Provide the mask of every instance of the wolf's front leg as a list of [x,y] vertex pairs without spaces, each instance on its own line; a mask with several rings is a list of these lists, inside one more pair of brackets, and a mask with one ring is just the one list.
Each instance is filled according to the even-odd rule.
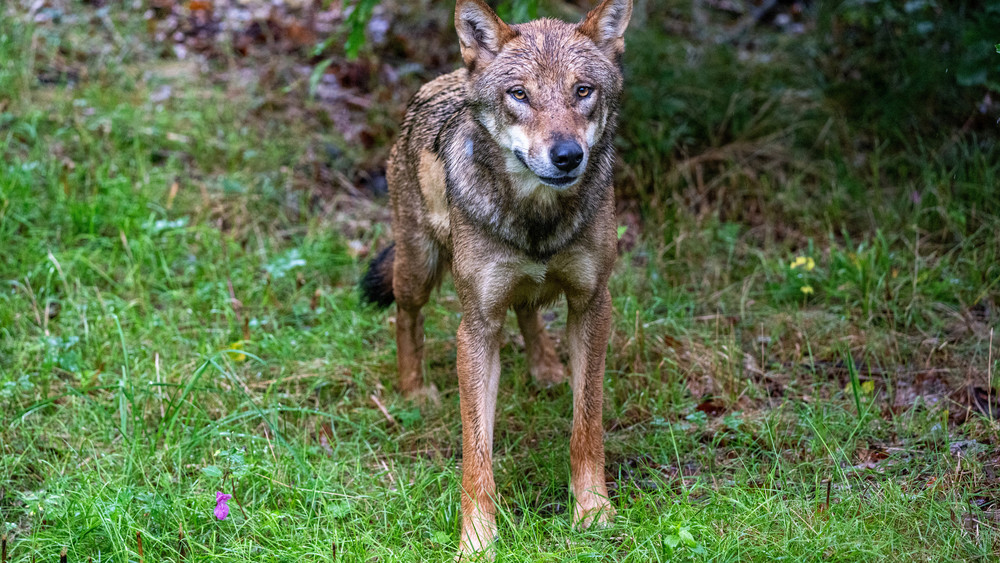
[[604,452],[602,414],[603,398],[603,383],[607,345],[610,333],[612,314],[610,293],[604,286],[588,299],[568,299],[567,335],[569,348],[573,397],[573,421],[570,445],[572,486],[575,499],[573,522],[585,528],[594,523],[602,523],[610,521],[614,513],[609,501],[604,476]]
[[462,526],[459,555],[491,550],[497,532],[494,502],[496,492],[492,464],[492,451],[496,401],[500,373],[499,350],[499,334],[502,323],[475,322],[467,316],[461,323],[457,333],[457,368],[459,384],[463,445],[461,509],[462,507]]

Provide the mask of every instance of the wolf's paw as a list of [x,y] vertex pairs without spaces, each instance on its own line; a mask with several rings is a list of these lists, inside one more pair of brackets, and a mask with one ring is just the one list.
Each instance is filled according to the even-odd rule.
[[491,563],[496,560],[496,548],[492,544],[479,551],[468,551],[461,548],[455,558],[455,562],[467,563],[474,562]]
[[480,534],[470,533],[463,533],[459,548],[459,552],[454,560],[457,562],[493,562],[496,558],[496,549],[495,545],[497,540],[495,526],[487,526],[485,530],[480,530]]
[[544,388],[549,388],[559,384],[566,380],[566,375],[564,367],[556,355],[553,353],[539,357],[533,362],[529,369],[531,375],[536,384]]
[[587,529],[589,528],[600,529],[606,528],[611,526],[615,515],[615,510],[607,499],[595,495],[595,499],[587,506],[580,502],[576,502],[574,508],[573,523],[581,529]]
[[411,391],[404,392],[404,397],[408,400],[413,402],[420,406],[440,406],[440,393],[434,384],[428,384]]

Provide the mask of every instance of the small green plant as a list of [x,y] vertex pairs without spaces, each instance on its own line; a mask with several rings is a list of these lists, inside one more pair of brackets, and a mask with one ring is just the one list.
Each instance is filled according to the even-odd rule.
[[348,57],[352,59],[357,57],[365,41],[365,33],[367,25],[370,20],[375,8],[382,0],[355,0],[353,4],[350,4],[351,0],[343,0],[345,10],[351,5],[351,11],[344,23],[348,33],[348,37],[344,44],[344,50]]
[[538,17],[539,0],[503,0],[497,7],[497,14],[505,21],[511,23],[521,23],[539,18]]
[[690,529],[685,524],[671,524],[666,526],[660,538],[661,542],[661,547],[665,556],[673,556],[679,552],[688,550],[692,553],[700,555],[706,554],[705,548],[697,543]]

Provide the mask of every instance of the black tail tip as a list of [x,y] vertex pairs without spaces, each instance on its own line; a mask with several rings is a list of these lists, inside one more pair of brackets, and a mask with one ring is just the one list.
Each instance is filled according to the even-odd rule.
[[393,281],[394,243],[383,250],[372,260],[366,273],[360,282],[359,287],[361,294],[362,301],[384,309],[388,307],[394,302]]

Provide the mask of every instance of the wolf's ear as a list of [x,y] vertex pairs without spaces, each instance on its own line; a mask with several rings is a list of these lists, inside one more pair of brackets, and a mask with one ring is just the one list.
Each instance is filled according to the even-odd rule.
[[624,51],[624,34],[632,14],[632,0],[604,0],[601,4],[588,13],[578,27],[578,31],[593,40],[602,51],[613,61],[619,61]]
[[481,0],[458,0],[455,13],[455,24],[459,37],[462,56],[465,63],[470,71],[479,66],[488,64],[497,54],[506,42],[517,36],[517,32],[498,17],[489,6]]

